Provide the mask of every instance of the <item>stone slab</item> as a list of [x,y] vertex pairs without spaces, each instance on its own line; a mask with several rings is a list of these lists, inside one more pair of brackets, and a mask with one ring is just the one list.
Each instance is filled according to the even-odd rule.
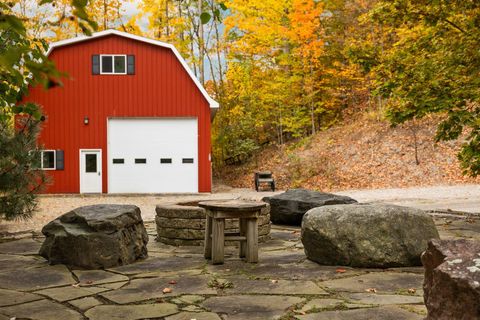
[[76,282],[69,271],[64,265],[56,265],[54,266],[50,266],[39,268],[19,269],[14,272],[9,271],[0,273],[0,288],[19,290],[22,291],[32,291],[50,287],[70,285]]
[[128,281],[130,279],[126,276],[117,274],[106,271],[100,270],[74,270],[73,272],[77,277],[81,285],[89,284],[92,285],[102,284],[116,282],[124,281]]
[[131,276],[131,279],[152,278],[154,277],[169,278],[174,278],[188,276],[195,276],[203,274],[203,270],[199,268],[195,268],[197,269],[190,269],[174,271],[157,271],[138,274]]
[[82,320],[83,316],[81,314],[58,303],[47,300],[46,299],[13,306],[0,308],[0,314],[6,315],[12,318],[36,320],[54,320],[58,319],[67,320]]
[[124,286],[124,285],[128,283],[128,281],[124,281],[122,282],[118,282],[110,283],[100,284],[97,286],[104,288],[111,289],[115,290],[120,288]]
[[197,304],[205,300],[205,297],[197,295],[184,295],[180,297],[175,299],[176,300],[181,304]]
[[305,299],[298,297],[265,295],[260,297],[255,295],[233,295],[231,296],[227,296],[213,297],[206,300],[202,305],[207,308],[216,313],[228,314],[227,315],[228,320],[254,320],[277,319],[284,315],[291,306],[304,302]]
[[349,310],[344,310],[328,311],[296,316],[297,319],[302,320],[353,320],[351,319],[360,320],[370,320],[375,319],[384,320],[421,320],[424,318],[417,314],[409,312],[393,306],[383,306],[385,307],[373,308],[368,308]]
[[43,258],[36,256],[27,256],[8,254],[0,254],[0,268],[1,272],[14,269],[16,270],[21,269],[37,267],[41,267],[48,266],[48,264]]
[[233,283],[233,288],[224,290],[228,293],[241,294],[267,294],[274,295],[272,294],[289,295],[329,295],[326,291],[318,287],[313,281],[299,280],[253,280],[242,278],[229,278],[228,280]]
[[95,294],[109,290],[105,288],[94,287],[66,286],[68,287],[63,287],[44,289],[45,290],[36,291],[35,293],[47,296],[57,301],[62,302],[88,296],[95,295]]
[[418,305],[400,305],[399,307],[407,311],[419,314],[419,315],[426,316],[427,314],[427,310],[426,306],[422,304],[423,305],[416,304]]
[[222,320],[218,314],[210,312],[182,312],[180,313],[166,317],[165,320],[193,320],[191,319],[200,320]]
[[195,305],[189,305],[184,307],[183,308],[182,306],[181,311],[191,312],[193,313],[197,312],[197,313],[205,311],[204,310],[204,309],[199,307]]
[[414,304],[423,304],[423,297],[415,295],[385,295],[381,294],[359,293],[347,295],[348,299],[352,302],[359,303],[377,305],[385,305]]
[[92,320],[136,320],[154,318],[162,318],[177,313],[177,308],[174,304],[166,303],[162,303],[158,304],[132,305],[125,306],[109,305],[100,305],[92,308],[85,312],[85,316]]
[[91,308],[102,304],[99,300],[93,297],[86,297],[78,299],[69,301],[69,303],[83,312]]
[[358,304],[348,303],[344,300],[338,299],[325,298],[327,299],[313,299],[303,306],[300,312],[309,312],[317,310],[345,309],[352,309],[370,307],[369,305]]
[[145,259],[145,260],[137,262],[133,264],[107,269],[114,272],[129,275],[149,272],[160,271],[172,271],[185,269],[200,268],[205,264],[205,259],[200,256],[195,257],[187,257],[189,258],[182,257],[160,258],[154,257]]
[[[127,285],[117,290],[101,294],[105,298],[119,304],[124,304],[154,299],[179,296],[185,294],[208,295],[212,295],[218,293],[213,289],[208,287],[209,277],[205,276],[195,276],[173,277],[163,278],[139,279],[133,280]],[[173,292],[164,294],[162,291],[166,288],[170,288]],[[170,283],[175,280],[174,284]]]
[[407,291],[411,288],[416,288],[416,294],[420,295],[423,281],[423,276],[421,275],[402,272],[401,273],[389,272],[377,272],[353,277],[324,281],[317,284],[323,288],[336,291],[353,292],[366,292],[367,289],[371,288],[375,288],[378,293],[395,293],[401,291]]
[[36,255],[39,251],[42,244],[32,239],[21,239],[19,240],[0,243],[0,254],[9,254],[30,255]]
[[34,294],[10,290],[0,289],[0,307],[3,306],[7,306],[19,304],[34,301],[44,299],[41,296]]

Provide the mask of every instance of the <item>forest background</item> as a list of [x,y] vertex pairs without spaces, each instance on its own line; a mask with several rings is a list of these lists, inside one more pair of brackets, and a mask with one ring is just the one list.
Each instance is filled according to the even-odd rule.
[[[265,150],[271,159],[279,154],[268,154],[273,146],[289,156],[288,164],[299,168],[285,173],[288,177],[285,187],[295,186],[295,170],[302,172],[307,164],[298,160],[298,155],[287,151],[332,141],[322,133],[331,127],[348,126],[354,121],[364,123],[372,119],[394,126],[404,124],[414,143],[414,162],[419,166],[418,145],[422,130],[431,131],[433,122],[436,128],[430,145],[439,141],[460,139],[455,150],[463,174],[476,177],[480,172],[480,109],[479,105],[480,37],[480,5],[477,1],[347,0],[229,0],[221,2],[210,0],[70,0],[10,0],[1,10],[15,14],[24,24],[29,38],[43,43],[69,38],[89,32],[92,25],[97,30],[113,28],[175,44],[194,72],[220,106],[213,123],[213,161],[216,174],[232,175],[227,162],[241,165],[250,163],[249,167],[239,167],[244,171],[262,167],[258,162],[259,154]],[[314,172],[328,175],[328,166],[324,167]],[[238,169],[231,179],[238,180]],[[270,162],[269,167],[285,162]],[[78,13],[79,4],[85,10]],[[345,157],[345,150],[338,152]]]

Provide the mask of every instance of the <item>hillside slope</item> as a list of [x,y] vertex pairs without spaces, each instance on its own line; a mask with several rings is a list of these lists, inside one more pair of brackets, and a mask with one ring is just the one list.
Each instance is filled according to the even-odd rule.
[[[301,187],[327,191],[354,189],[363,189],[441,185],[468,183],[480,183],[480,177],[472,178],[462,176],[460,167],[456,155],[462,140],[436,143],[433,140],[438,119],[430,118],[419,121],[413,126],[411,124],[391,128],[387,122],[362,118],[347,124],[331,128],[312,137],[280,146],[269,146],[256,153],[249,162],[238,166],[226,166],[216,171],[217,182],[234,187],[253,187],[253,173],[257,170],[269,170],[273,172],[279,189]],[[419,165],[415,159],[415,146],[414,131],[416,136]]]

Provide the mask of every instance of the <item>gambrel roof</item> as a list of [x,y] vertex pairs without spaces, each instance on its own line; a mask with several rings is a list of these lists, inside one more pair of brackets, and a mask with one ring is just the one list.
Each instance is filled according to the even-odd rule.
[[47,52],[47,56],[56,48],[72,44],[102,37],[110,35],[114,35],[139,41],[170,49],[172,50],[176,57],[180,62],[185,70],[189,75],[197,87],[208,102],[211,108],[219,108],[219,103],[212,99],[207,92],[200,82],[194,74],[176,48],[171,44],[156,40],[120,31],[112,29],[108,29],[110,30],[106,30],[94,33],[90,36],[81,36],[60,41],[51,43]]

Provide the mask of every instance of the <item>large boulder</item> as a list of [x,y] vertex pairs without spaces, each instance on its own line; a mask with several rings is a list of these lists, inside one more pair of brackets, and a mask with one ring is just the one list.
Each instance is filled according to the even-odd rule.
[[138,259],[147,257],[147,248],[148,236],[138,207],[133,205],[120,205],[105,204],[80,207],[60,216],[43,227],[42,232],[46,237],[39,253],[52,264],[65,264],[90,269],[105,268],[132,263]]
[[305,252],[309,259],[325,265],[338,265],[360,267],[378,267],[382,268],[421,265],[420,256],[427,246],[427,242],[433,238],[439,238],[433,219],[429,215],[418,209],[389,205],[358,204],[360,205],[340,205],[326,206],[312,209],[305,214],[302,224],[302,240]]
[[337,195],[329,193],[320,192],[303,189],[290,189],[283,193],[270,197],[264,197],[262,200],[270,204],[270,209],[271,221],[275,224],[279,224],[300,226],[304,215],[307,211],[313,208],[329,205],[344,204],[352,204],[358,202],[350,197]]
[[422,262],[425,268],[425,278],[423,287],[425,304],[428,311],[427,320],[474,319],[480,319],[480,242],[473,240],[460,239],[456,240],[433,240],[428,243],[428,248],[422,256]]

